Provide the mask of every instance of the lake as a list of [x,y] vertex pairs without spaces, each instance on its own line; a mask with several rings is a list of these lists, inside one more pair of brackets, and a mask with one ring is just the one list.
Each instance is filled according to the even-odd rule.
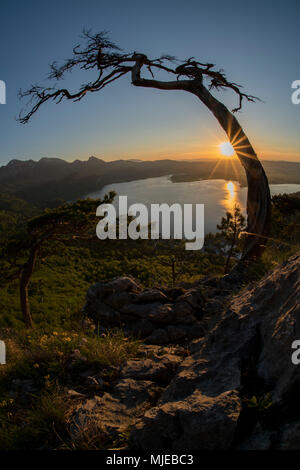
[[[240,187],[239,183],[235,181],[217,180],[204,180],[189,182],[172,182],[169,176],[165,176],[122,183],[116,183],[107,185],[100,190],[89,194],[85,197],[98,198],[102,198],[109,191],[115,191],[117,196],[124,195],[128,196],[128,206],[134,203],[143,203],[149,208],[150,204],[157,204],[166,203],[170,205],[174,203],[187,204],[204,204],[205,222],[205,233],[211,232],[216,233],[216,226],[220,221],[225,212],[234,208],[235,204],[239,204],[244,214],[246,205],[247,191],[247,187]],[[300,184],[274,184],[270,186],[271,195],[287,193],[288,194],[300,191]],[[118,197],[113,205],[118,206]]]

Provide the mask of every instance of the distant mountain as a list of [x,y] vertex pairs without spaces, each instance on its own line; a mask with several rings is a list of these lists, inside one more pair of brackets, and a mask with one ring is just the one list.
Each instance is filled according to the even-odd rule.
[[[233,167],[231,159],[193,161],[165,160],[148,161],[138,160],[121,160],[106,162],[101,159],[92,156],[86,161],[76,160],[71,163],[58,158],[43,158],[38,161],[29,160],[25,161],[13,159],[5,166],[0,167],[0,192],[5,192],[40,206],[50,205],[55,200],[70,200],[82,197],[89,193],[99,190],[105,185],[120,182],[131,181],[146,178],[172,175],[173,181],[187,181],[203,179],[225,179],[238,180],[242,185],[246,184],[245,172],[237,161]],[[263,161],[270,183],[300,183],[300,163],[288,162]]]

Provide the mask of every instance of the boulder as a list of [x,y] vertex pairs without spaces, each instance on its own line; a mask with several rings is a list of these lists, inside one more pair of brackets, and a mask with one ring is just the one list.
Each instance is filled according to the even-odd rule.
[[159,345],[172,343],[182,340],[194,338],[193,327],[199,320],[203,314],[203,307],[204,297],[200,288],[192,288],[188,290],[181,288],[165,290],[165,292],[158,288],[144,289],[130,277],[122,277],[107,281],[102,281],[90,287],[87,293],[84,311],[87,317],[95,322],[98,327],[110,328],[117,326],[122,328],[128,333],[146,339],[146,342]]
[[120,324],[120,317],[119,310],[122,305],[129,303],[134,299],[134,296],[142,291],[142,289],[136,281],[130,277],[120,277],[107,281],[101,281],[91,286],[88,290],[86,297],[86,302],[83,310],[87,316],[96,322],[99,322],[105,326],[115,326]]

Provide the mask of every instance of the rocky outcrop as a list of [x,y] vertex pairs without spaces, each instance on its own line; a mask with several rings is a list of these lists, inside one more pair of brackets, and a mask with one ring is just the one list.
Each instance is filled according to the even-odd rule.
[[142,380],[139,381],[129,378],[119,380],[112,393],[105,393],[101,396],[95,396],[85,401],[85,403],[79,406],[73,417],[71,427],[71,433],[73,440],[83,440],[91,431],[95,434],[101,435],[103,440],[108,439],[112,440],[125,431],[135,422],[138,417],[142,416],[149,405],[157,396],[160,390],[152,381]]
[[116,278],[111,281],[102,281],[90,287],[87,293],[86,302],[84,309],[86,315],[104,328],[115,326],[121,327],[127,332],[144,339],[145,343],[159,345],[175,343],[181,340],[196,338],[202,333],[201,318],[203,313],[204,299],[200,288],[187,290],[182,289],[164,290],[156,288],[143,290],[141,286],[131,277]]
[[[238,445],[239,441],[251,435],[252,429],[261,419],[266,428],[269,424],[263,420],[265,410],[267,415],[274,409],[277,417],[282,413],[282,421],[289,412],[286,408],[298,409],[297,400],[300,384],[300,368],[291,363],[291,343],[300,336],[300,256],[296,255],[259,282],[255,288],[246,290],[231,301],[229,307],[212,319],[211,330],[207,336],[196,341],[191,347],[193,354],[184,360],[177,371],[176,375],[162,395],[156,407],[148,411],[132,433],[131,440],[132,444],[143,449],[158,449],[169,448],[173,450],[194,449],[226,449]],[[247,413],[248,401],[253,395],[259,397],[270,392],[272,405],[266,410],[254,409],[250,419]]]
[[[182,358],[182,350],[178,348],[145,347],[140,348],[144,359],[126,361],[119,373],[119,377],[113,385],[111,391],[96,395],[80,403],[73,414],[70,427],[71,436],[74,441],[87,440],[92,435],[100,435],[102,440],[112,441],[125,432],[157,402],[165,386],[171,381]],[[89,379],[95,378],[88,375]]]
[[[132,278],[123,278],[107,283],[100,283],[90,289],[87,298],[86,310],[91,317],[105,325],[121,322],[132,332],[138,322],[142,321],[147,327],[146,341],[166,342],[179,335],[178,328],[188,337],[188,329],[199,328],[197,338],[191,334],[187,352],[183,354],[165,349],[162,354],[156,353],[150,357],[128,361],[120,371],[119,380],[109,396],[104,395],[95,401],[81,405],[75,420],[79,427],[84,426],[84,417],[90,413],[107,429],[111,429],[112,423],[116,423],[119,430],[129,424],[132,428],[129,443],[131,449],[175,451],[209,449],[286,449],[299,448],[299,436],[300,408],[298,401],[300,389],[300,366],[294,365],[291,360],[293,341],[300,339],[300,254],[297,254],[264,278],[256,285],[243,290],[231,298],[214,295],[204,301],[203,288],[195,287],[172,296],[167,291],[154,289],[144,291]],[[212,281],[214,291],[230,291],[230,280]],[[114,304],[112,287],[123,286],[115,291],[118,300]],[[124,396],[120,394],[120,385],[128,389]],[[105,410],[112,415],[107,420],[104,416]],[[143,346],[152,350],[156,346]]]

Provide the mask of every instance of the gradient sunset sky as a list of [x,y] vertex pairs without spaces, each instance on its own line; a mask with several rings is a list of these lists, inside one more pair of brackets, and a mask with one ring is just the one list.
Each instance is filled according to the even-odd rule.
[[[245,103],[238,117],[260,158],[274,160],[300,161],[300,106],[291,103],[291,82],[300,79],[299,54],[299,30],[300,4],[298,0],[207,1],[195,0],[108,1],[96,0],[9,1],[2,0],[0,22],[1,49],[0,54],[0,79],[5,81],[7,86],[7,105],[0,105],[1,138],[0,149],[0,166],[12,159],[35,159],[56,156],[67,160],[86,159],[91,155],[108,160],[124,158],[156,159],[163,158],[189,159],[220,156],[218,144],[227,139],[216,120],[196,97],[182,91],[163,91],[133,87],[128,75],[96,94],[91,94],[78,103],[64,102],[58,105],[47,102],[26,126],[14,120],[23,105],[17,97],[18,90],[27,88],[34,83],[44,83],[51,61],[60,62],[72,55],[72,49],[79,41],[79,36],[84,27],[95,31],[108,30],[113,41],[129,52],[137,50],[153,58],[166,53],[184,59],[193,56],[202,62],[211,62],[224,69],[229,80],[243,85],[245,91],[261,98],[263,103]],[[76,90],[83,75],[75,73],[66,76],[62,86]],[[221,99],[231,108],[237,104],[236,97],[228,91],[221,94],[214,92],[217,98]]]

